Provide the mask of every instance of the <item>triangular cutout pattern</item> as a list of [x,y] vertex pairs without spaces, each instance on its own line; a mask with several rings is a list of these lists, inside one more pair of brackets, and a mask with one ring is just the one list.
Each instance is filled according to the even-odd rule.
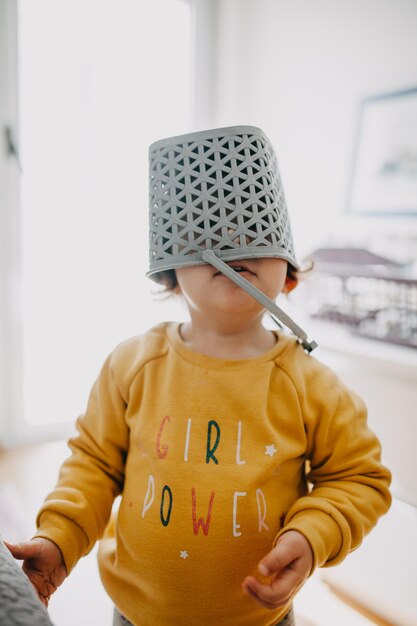
[[286,251],[286,258],[295,261],[290,225],[275,154],[270,143],[263,134],[240,133],[228,134],[224,136],[184,139],[176,145],[169,143],[165,146],[159,142],[150,155],[150,270],[167,263],[176,268],[184,256],[197,255],[206,249],[232,250],[240,247],[277,248],[277,256],[282,256],[282,250]]

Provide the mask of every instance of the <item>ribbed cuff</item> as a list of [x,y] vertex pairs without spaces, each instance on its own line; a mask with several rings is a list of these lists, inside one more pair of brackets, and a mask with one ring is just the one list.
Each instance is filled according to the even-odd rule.
[[286,532],[290,530],[295,530],[301,533],[308,541],[313,551],[313,565],[311,573],[317,568],[336,558],[341,550],[343,543],[343,537],[342,532],[337,522],[328,514],[316,509],[308,509],[294,515],[277,536],[274,542],[274,546],[279,538]]
[[76,524],[67,518],[49,511],[44,522],[42,520],[43,515],[40,516],[38,529],[34,536],[48,539],[57,545],[57,547],[61,550],[68,576],[80,558],[87,552],[88,544],[88,538],[82,529]]

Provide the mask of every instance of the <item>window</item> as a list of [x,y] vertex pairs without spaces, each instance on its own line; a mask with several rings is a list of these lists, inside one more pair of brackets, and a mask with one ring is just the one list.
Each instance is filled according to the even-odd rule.
[[[21,358],[17,367],[19,391],[0,424],[2,440],[12,439],[18,432],[51,431],[52,424],[72,422],[85,406],[88,393],[102,362],[117,342],[145,330],[159,320],[179,317],[178,304],[155,302],[150,281],[143,276],[147,266],[148,211],[147,148],[157,138],[189,131],[192,111],[192,3],[184,0],[127,0],[122,3],[107,0],[64,3],[53,0],[19,0],[17,13],[18,51],[19,148],[21,162],[18,245],[20,253],[14,280],[20,287],[12,298],[20,320]],[[9,201],[8,210],[16,210],[16,200]],[[4,396],[12,392],[3,385]],[[3,345],[6,340],[3,323]],[[4,356],[2,366],[7,370]]]

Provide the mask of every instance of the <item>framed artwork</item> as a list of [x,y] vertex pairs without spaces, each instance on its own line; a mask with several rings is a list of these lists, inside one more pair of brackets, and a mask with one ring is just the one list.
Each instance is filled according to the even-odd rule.
[[357,215],[412,215],[417,216],[417,87],[364,99],[361,103],[348,203],[348,212]]

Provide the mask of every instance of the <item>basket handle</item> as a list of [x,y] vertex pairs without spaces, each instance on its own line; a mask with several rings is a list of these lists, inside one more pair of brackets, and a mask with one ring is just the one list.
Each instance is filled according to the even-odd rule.
[[207,250],[202,253],[202,260],[212,265],[230,279],[243,289],[260,303],[271,315],[272,319],[277,322],[276,318],[292,331],[305,351],[309,353],[316,348],[318,344],[314,340],[309,341],[306,332],[288,315],[261,291],[229,266],[222,260],[211,250]]

